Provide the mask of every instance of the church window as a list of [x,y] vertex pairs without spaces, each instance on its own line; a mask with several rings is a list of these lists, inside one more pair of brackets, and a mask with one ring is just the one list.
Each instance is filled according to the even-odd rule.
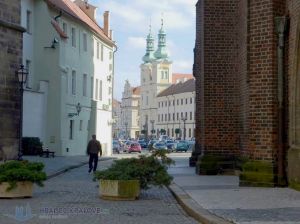
[[168,79],[168,73],[169,72],[165,71],[165,79]]

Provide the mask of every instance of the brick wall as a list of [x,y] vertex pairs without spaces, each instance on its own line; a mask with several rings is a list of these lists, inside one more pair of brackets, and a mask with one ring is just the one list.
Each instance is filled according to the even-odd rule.
[[234,154],[238,152],[239,139],[238,138],[238,117],[237,119],[238,107],[236,68],[237,49],[236,34],[236,22],[237,0],[204,0],[198,2],[197,7],[197,29],[196,54],[200,57],[196,73],[197,83],[197,101],[201,107],[196,107],[200,118],[197,122],[197,126],[200,136],[200,144],[205,153],[230,154]]
[[[16,30],[0,24],[0,116],[0,160],[5,159],[11,159],[16,157],[18,146],[19,114],[19,94],[17,82],[15,75],[15,71],[21,62],[22,52],[22,32]],[[20,24],[20,0],[2,0],[0,3],[0,20],[11,23]]]

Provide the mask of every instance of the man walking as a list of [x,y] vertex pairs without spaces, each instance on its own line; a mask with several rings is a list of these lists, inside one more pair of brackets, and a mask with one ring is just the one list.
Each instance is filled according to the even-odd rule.
[[98,160],[98,155],[100,152],[100,158],[102,155],[102,150],[100,142],[96,140],[96,134],[92,135],[92,139],[89,142],[87,148],[87,153],[89,156],[89,172],[88,170],[89,174],[92,170],[93,168],[93,172],[95,172],[97,168]]

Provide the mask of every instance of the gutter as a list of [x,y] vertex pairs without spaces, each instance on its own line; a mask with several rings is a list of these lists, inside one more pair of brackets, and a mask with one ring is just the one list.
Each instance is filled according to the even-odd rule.
[[287,186],[287,177],[285,167],[285,157],[283,141],[283,136],[285,128],[283,120],[284,114],[283,102],[285,86],[284,77],[284,59],[285,39],[285,35],[288,25],[288,19],[286,16],[275,17],[275,22],[276,32],[278,36],[277,56],[278,72],[277,76],[278,80],[277,84],[278,102],[278,140],[277,163],[277,186]]

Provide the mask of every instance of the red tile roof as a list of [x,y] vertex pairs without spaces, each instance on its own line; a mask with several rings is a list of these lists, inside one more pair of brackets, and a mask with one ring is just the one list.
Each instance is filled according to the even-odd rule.
[[194,92],[195,90],[195,79],[190,79],[184,82],[180,82],[176,84],[173,84],[169,87],[158,94],[157,97],[161,97],[166,96],[178,94],[188,92]]
[[57,9],[77,19],[82,22],[86,25],[90,27],[99,37],[101,39],[111,46],[115,43],[107,36],[99,25],[88,16],[74,3],[70,0],[46,0],[49,6],[53,6],[52,7]]
[[177,80],[183,79],[186,78],[187,80],[192,79],[194,78],[192,74],[187,74],[177,73],[173,73],[172,78],[172,83],[175,84],[176,84]]

